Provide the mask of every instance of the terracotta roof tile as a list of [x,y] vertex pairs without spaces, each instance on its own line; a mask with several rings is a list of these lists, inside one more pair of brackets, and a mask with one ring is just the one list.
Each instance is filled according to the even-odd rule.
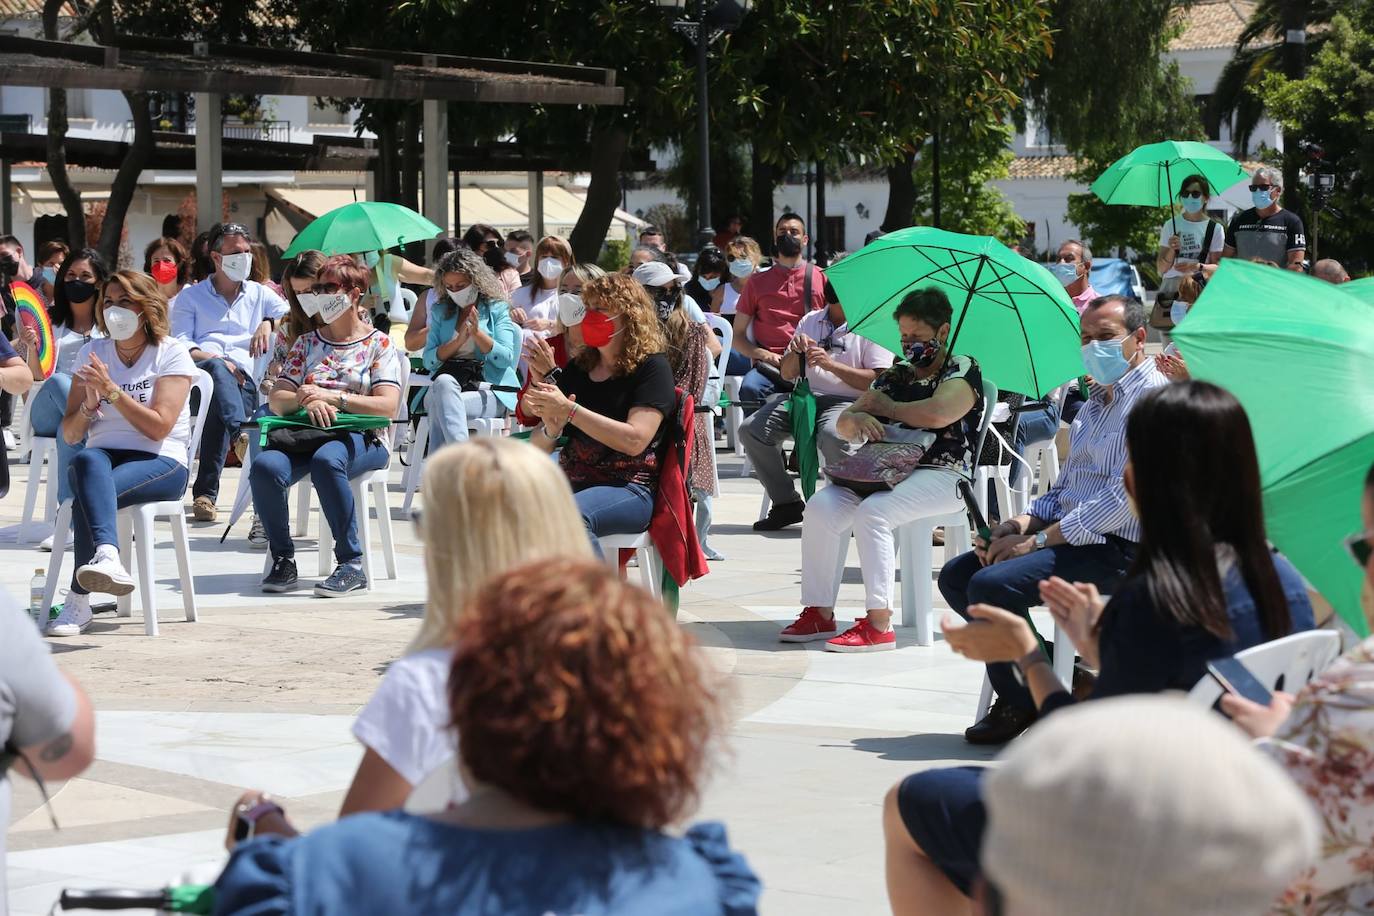
[[1199,0],[1181,13],[1183,32],[1170,43],[1170,51],[1176,51],[1233,48],[1237,45],[1241,33],[1257,6],[1256,0]]
[[1075,157],[1064,155],[1057,156],[1018,156],[1009,165],[1009,179],[1014,180],[1055,179],[1066,179],[1078,166],[1078,161]]

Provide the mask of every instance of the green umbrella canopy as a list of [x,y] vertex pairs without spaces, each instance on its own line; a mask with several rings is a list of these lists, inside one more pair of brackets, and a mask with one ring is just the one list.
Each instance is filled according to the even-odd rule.
[[1342,538],[1361,528],[1360,505],[1364,478],[1374,458],[1374,307],[1330,284],[1290,271],[1228,258],[1173,335],[1193,376],[1228,388],[1245,407],[1253,429],[1260,464],[1267,531],[1272,540],[1358,634],[1369,633],[1359,600],[1363,575],[1342,548]]
[[392,203],[362,201],[344,205],[319,216],[298,233],[282,257],[293,257],[305,250],[316,249],[328,255],[385,250],[406,243],[433,239],[444,231],[440,227],[408,208]]
[[1340,290],[1344,293],[1355,297],[1369,304],[1374,305],[1374,277],[1367,277],[1340,285]]
[[1092,192],[1106,204],[1150,206],[1172,206],[1184,179],[1193,174],[1202,174],[1210,184],[1212,193],[1217,194],[1248,178],[1248,173],[1229,155],[1205,143],[1169,140],[1140,146],[1111,164],[1091,186]]
[[1065,381],[1083,374],[1078,314],[1060,282],[1043,266],[1020,255],[993,238],[955,233],[928,227],[913,227],[884,235],[825,271],[842,305],[850,330],[899,355],[902,351],[899,326],[892,313],[909,291],[934,286],[944,291],[953,309],[950,351],[975,357],[985,375],[1001,389],[1041,398]]

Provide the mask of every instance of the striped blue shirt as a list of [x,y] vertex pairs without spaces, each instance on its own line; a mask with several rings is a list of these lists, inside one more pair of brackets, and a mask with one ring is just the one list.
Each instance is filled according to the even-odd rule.
[[1031,504],[1029,514],[1047,523],[1059,522],[1064,539],[1071,545],[1102,544],[1109,533],[1133,541],[1140,540],[1139,522],[1131,511],[1122,482],[1122,473],[1127,457],[1125,435],[1127,418],[1136,401],[1151,390],[1168,384],[1168,379],[1159,372],[1153,359],[1147,357],[1111,387],[1112,399],[1107,401],[1105,388],[1096,387],[1090,400],[1082,407],[1071,428],[1069,454],[1063,470],[1050,490]]

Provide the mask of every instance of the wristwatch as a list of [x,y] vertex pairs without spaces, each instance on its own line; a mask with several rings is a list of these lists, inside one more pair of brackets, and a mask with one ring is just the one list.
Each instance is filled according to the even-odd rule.
[[1041,664],[1049,664],[1048,659],[1041,648],[1037,646],[1032,652],[1014,661],[1012,672],[1015,679],[1021,687],[1028,687],[1026,675],[1031,668]]
[[235,844],[251,839],[255,836],[257,824],[260,819],[270,813],[274,812],[280,815],[284,815],[284,810],[266,795],[262,795],[254,805],[239,805],[235,812],[235,823],[234,834]]
[[339,410],[346,412],[347,410],[347,391],[340,391],[340,397]]
[[1041,530],[1034,535],[1033,539],[1034,549],[1039,550],[1046,548],[1048,535],[1046,530]]
[[110,390],[103,398],[106,402],[112,405],[122,396],[123,392],[117,387]]

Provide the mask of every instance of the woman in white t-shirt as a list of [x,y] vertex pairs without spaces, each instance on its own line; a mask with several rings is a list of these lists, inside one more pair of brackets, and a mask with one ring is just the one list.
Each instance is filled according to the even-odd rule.
[[738,299],[748,279],[757,271],[762,259],[762,252],[757,242],[749,236],[739,235],[726,244],[727,269],[730,280],[725,285],[719,314],[730,316],[735,314]]
[[[399,807],[427,774],[450,761],[457,749],[449,723],[447,681],[451,665],[454,621],[485,579],[527,562],[559,556],[591,558],[591,547],[565,475],[546,455],[520,440],[481,437],[434,453],[426,460],[422,488],[427,503],[415,522],[425,545],[428,598],[420,631],[406,656],[391,664],[380,686],[356,721],[352,731],[365,748],[364,757],[344,800],[340,816]],[[457,785],[458,799],[467,793]]]
[[1165,222],[1161,228],[1157,262],[1157,268],[1161,276],[1160,298],[1168,302],[1176,298],[1179,279],[1203,267],[1205,274],[1210,274],[1210,269],[1204,266],[1217,264],[1224,245],[1225,228],[1211,220],[1206,211],[1210,198],[1208,180],[1200,174],[1186,176],[1180,187],[1178,198],[1183,210],[1182,214]]
[[566,268],[573,264],[573,255],[569,242],[560,236],[546,236],[537,243],[534,257],[535,273],[531,283],[516,290],[510,298],[512,317],[521,327],[542,337],[548,337],[555,329],[560,278]]
[[118,557],[116,519],[118,507],[182,498],[186,490],[191,423],[188,405],[191,381],[200,374],[183,343],[171,337],[166,302],[154,279],[140,272],[125,270],[114,273],[103,286],[96,324],[107,337],[89,341],[79,353],[61,433],[69,444],[86,439],[86,448],[72,458],[68,474],[73,494],[72,511],[76,568],[62,613],[47,630],[50,636],[79,636],[91,623],[90,591],[124,596],[134,590],[134,581]]

